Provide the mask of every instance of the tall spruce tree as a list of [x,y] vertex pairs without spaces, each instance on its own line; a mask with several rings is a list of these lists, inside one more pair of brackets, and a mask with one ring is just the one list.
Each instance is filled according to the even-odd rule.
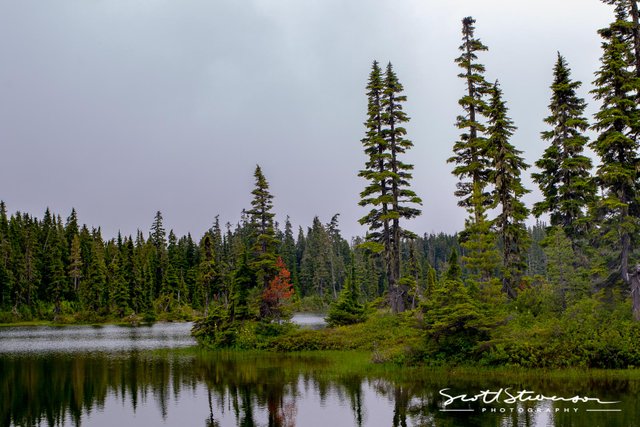
[[365,164],[365,168],[359,172],[359,176],[370,182],[360,195],[361,199],[359,203],[362,206],[372,206],[370,212],[364,217],[360,219],[360,224],[366,224],[370,227],[366,238],[369,244],[376,243],[380,246],[372,246],[377,251],[384,251],[384,257],[387,261],[389,257],[388,252],[391,246],[390,241],[390,219],[388,215],[390,201],[388,196],[390,192],[389,183],[389,174],[387,169],[388,155],[386,143],[382,131],[383,127],[382,120],[382,100],[384,88],[383,74],[378,62],[374,60],[367,85],[367,95],[368,99],[366,127],[366,135],[361,141],[368,159]]
[[595,213],[599,226],[599,242],[611,245],[614,249],[611,259],[607,260],[610,268],[614,271],[604,284],[609,285],[620,279],[631,286],[634,318],[640,321],[640,283],[637,274],[630,275],[629,270],[633,247],[639,228],[638,219],[640,208],[638,204],[639,186],[638,132],[640,132],[640,113],[637,103],[637,94],[640,89],[640,80],[633,69],[634,58],[633,45],[629,36],[630,32],[626,2],[617,2],[616,7],[616,20],[609,26],[598,31],[603,40],[602,47],[601,67],[596,74],[594,97],[602,102],[600,109],[596,114],[593,129],[600,133],[590,146],[599,157],[601,162],[596,171],[596,181],[602,192],[602,196],[596,205]]
[[557,61],[554,68],[554,79],[551,87],[552,95],[549,107],[551,114],[544,120],[552,129],[542,132],[542,139],[550,143],[542,157],[535,163],[541,172],[532,174],[533,179],[539,186],[544,199],[534,205],[532,212],[537,217],[549,212],[551,226],[561,226],[568,237],[574,242],[585,235],[588,222],[586,218],[586,209],[594,201],[596,189],[593,181],[590,176],[592,165],[590,158],[582,154],[589,138],[583,134],[589,127],[588,122],[583,116],[586,105],[585,101],[577,96],[576,91],[582,84],[572,80],[566,60],[558,53]]
[[502,258],[503,264],[502,289],[511,299],[516,297],[516,288],[526,267],[526,262],[528,233],[524,222],[529,212],[521,200],[522,196],[528,192],[521,183],[521,174],[528,166],[521,156],[522,152],[518,150],[509,142],[516,128],[508,115],[508,110],[502,98],[502,92],[497,81],[493,87],[491,100],[488,113],[488,155],[491,160],[491,172],[489,178],[495,185],[493,197],[493,207],[498,209],[498,214],[494,222],[496,228],[502,244]]
[[408,296],[408,287],[400,283],[400,248],[401,238],[416,238],[414,234],[401,228],[400,219],[410,219],[420,215],[421,210],[412,206],[422,204],[422,200],[409,187],[409,182],[412,176],[413,165],[401,161],[400,156],[413,146],[412,142],[405,137],[406,131],[402,124],[408,122],[409,118],[403,110],[402,104],[406,101],[406,96],[402,95],[403,88],[392,68],[392,64],[388,63],[385,75],[385,89],[382,101],[383,111],[383,133],[389,153],[388,169],[390,170],[391,208],[388,214],[391,220],[390,229],[391,243],[389,277],[389,293],[393,312],[401,312],[405,310]]
[[467,17],[462,20],[462,44],[459,48],[462,54],[454,61],[463,71],[457,76],[465,81],[466,93],[458,102],[464,113],[457,117],[456,125],[462,132],[459,139],[453,146],[454,155],[447,162],[456,164],[452,172],[459,180],[455,194],[460,199],[458,204],[469,212],[470,218],[465,221],[465,229],[460,235],[461,244],[464,249],[462,260],[472,280],[482,288],[494,277],[499,264],[499,256],[497,251],[495,234],[491,230],[492,223],[488,220],[486,211],[490,201],[490,194],[487,190],[490,162],[487,156],[486,123],[488,108],[486,100],[492,86],[484,78],[485,66],[477,62],[478,53],[489,50],[475,35],[475,20],[471,17]]
[[157,211],[152,225],[149,240],[155,250],[149,254],[154,274],[153,279],[154,284],[152,294],[153,298],[157,297],[164,289],[168,265],[168,259],[166,233],[163,223],[163,218],[161,212]]
[[361,219],[359,223],[368,225],[370,232],[367,237],[370,247],[384,253],[386,268],[390,306],[395,313],[405,311],[408,295],[408,287],[400,282],[400,243],[402,238],[415,237],[412,233],[402,229],[399,220],[414,218],[422,212],[413,206],[423,202],[409,186],[413,166],[400,160],[402,156],[414,144],[405,137],[407,131],[402,125],[410,120],[402,108],[407,96],[402,95],[403,88],[394,71],[391,62],[387,66],[383,77],[375,61],[367,87],[369,100],[368,119],[366,123],[367,133],[363,143],[365,151],[369,158],[359,175],[371,182],[361,194],[360,206],[372,206],[370,213]]
[[[252,207],[247,213],[249,215],[253,246],[253,256],[250,265],[255,273],[257,283],[263,290],[268,288],[270,282],[277,272],[277,257],[276,255],[277,241],[275,234],[273,219],[275,215],[272,211],[273,205],[273,196],[269,191],[269,185],[261,170],[260,166],[257,164],[254,175],[255,179],[255,189],[252,191],[253,199],[251,203]],[[267,314],[268,308],[266,304],[262,304],[261,310],[265,316]]]
[[456,164],[452,172],[462,181],[457,184],[456,196],[460,198],[459,206],[464,207],[471,213],[475,223],[479,223],[486,206],[488,195],[485,190],[488,181],[489,163],[486,153],[485,123],[487,110],[486,98],[492,86],[484,78],[485,66],[477,62],[477,53],[489,50],[475,35],[475,20],[471,17],[467,17],[462,20],[462,44],[459,48],[462,53],[455,61],[458,66],[464,70],[457,76],[465,81],[466,93],[458,102],[463,110],[464,114],[457,117],[456,125],[462,132],[459,139],[453,146],[454,155],[446,161]]

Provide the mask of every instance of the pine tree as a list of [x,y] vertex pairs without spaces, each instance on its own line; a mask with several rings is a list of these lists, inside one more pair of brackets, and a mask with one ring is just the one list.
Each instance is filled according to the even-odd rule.
[[72,210],[66,222],[65,229],[65,235],[68,247],[70,247],[72,243],[74,236],[79,233],[79,227],[76,209],[72,207]]
[[502,258],[503,266],[502,289],[511,299],[516,297],[516,286],[519,286],[521,276],[526,267],[527,239],[527,230],[524,222],[529,212],[520,198],[528,192],[521,183],[521,174],[528,166],[521,156],[522,152],[516,149],[509,141],[515,129],[512,120],[507,116],[508,111],[505,103],[502,98],[502,92],[497,82],[493,88],[491,101],[489,106],[488,149],[488,155],[491,160],[491,168],[490,181],[495,183],[493,199],[493,207],[499,207],[498,215],[494,223],[502,244]]
[[42,228],[42,277],[44,286],[40,289],[45,293],[41,295],[42,300],[54,302],[54,314],[57,315],[61,312],[61,305],[66,288],[67,277],[65,271],[65,265],[64,258],[66,243],[64,236],[64,230],[60,221],[58,222],[47,207],[43,221]]
[[107,267],[107,287],[109,295],[109,306],[111,312],[116,314],[120,317],[123,317],[129,309],[130,296],[129,295],[129,290],[123,274],[118,252],[112,249],[113,255]]
[[486,123],[488,111],[486,100],[491,91],[491,86],[484,77],[485,66],[477,62],[479,53],[489,50],[475,35],[475,20],[471,17],[467,17],[462,20],[462,44],[458,49],[463,53],[454,61],[463,71],[457,76],[465,81],[466,93],[458,102],[464,113],[457,117],[456,125],[462,132],[459,139],[453,146],[454,155],[447,161],[456,165],[452,172],[459,180],[455,194],[459,199],[459,206],[466,208],[471,217],[465,221],[465,229],[460,235],[460,243],[464,250],[462,260],[472,282],[482,288],[494,277],[499,264],[499,257],[496,244],[496,238],[492,230],[492,222],[487,219],[486,209],[491,203],[491,193],[487,190],[490,162],[487,153]]
[[570,77],[570,71],[564,58],[559,53],[554,70],[554,80],[551,86],[552,96],[549,108],[551,114],[544,120],[552,129],[542,132],[542,139],[550,142],[542,157],[535,163],[541,172],[532,174],[534,182],[539,184],[544,200],[535,204],[532,211],[536,217],[549,212],[551,226],[562,226],[569,238],[575,242],[585,235],[588,222],[586,218],[586,208],[595,200],[595,183],[590,179],[591,159],[582,154],[589,138],[583,134],[589,126],[583,115],[587,104],[575,94],[581,83],[572,81]]
[[[250,266],[247,251],[241,257],[233,276],[230,295],[229,314],[231,321],[245,320],[252,317],[252,313],[250,307],[249,294],[250,290],[255,288],[256,280],[254,271]],[[266,303],[260,306],[260,316],[267,316],[268,313]]]
[[[615,5],[617,11],[621,12],[619,15],[624,17],[624,22],[627,22],[630,17],[630,21],[626,26],[627,41],[629,42],[632,49],[633,56],[630,60],[630,64],[633,64],[635,75],[640,78],[640,16],[638,8],[638,0],[602,0],[604,4]],[[640,89],[637,93],[640,98]],[[628,36],[630,33],[631,37]]]
[[142,313],[148,309],[150,300],[149,293],[149,289],[150,285],[147,280],[147,274],[148,266],[146,262],[145,247],[144,237],[138,229],[135,245],[132,239],[128,243],[129,249],[132,253],[132,270],[133,280],[130,292],[132,309],[137,313]]
[[401,107],[407,96],[402,95],[403,88],[396,75],[390,62],[383,77],[376,62],[374,62],[368,85],[368,119],[366,123],[367,133],[363,143],[365,151],[369,158],[359,175],[368,180],[369,184],[361,194],[360,206],[372,206],[372,210],[360,220],[360,224],[368,224],[370,232],[367,237],[369,249],[383,253],[386,267],[390,303],[394,312],[401,312],[405,310],[408,296],[407,286],[400,283],[401,262],[400,257],[400,245],[402,237],[415,237],[412,233],[400,228],[400,219],[410,219],[420,215],[420,210],[411,206],[423,202],[409,187],[413,166],[401,161],[400,157],[413,145],[411,141],[405,138],[406,130],[402,125],[410,120]]
[[161,212],[157,211],[155,215],[153,223],[151,227],[150,237],[151,243],[155,246],[158,251],[166,249],[167,242],[166,239],[166,234],[163,223],[163,217]]
[[543,240],[544,252],[548,260],[547,277],[558,299],[558,305],[563,309],[582,298],[588,295],[589,291],[588,280],[583,273],[584,269],[576,266],[576,254],[572,246],[572,242],[568,237],[564,229],[560,226],[555,226],[551,230],[548,236]]
[[9,224],[5,202],[0,200],[0,308],[4,308],[6,305],[10,304],[12,291],[14,286],[14,282],[13,273],[11,269],[11,263],[12,257],[11,244],[9,232]]
[[215,291],[217,280],[218,282],[219,277],[215,260],[215,256],[213,244],[210,234],[205,234],[202,243],[202,253],[198,269],[197,281],[196,282],[198,286],[196,301],[204,306],[204,316],[206,317],[209,311],[209,307]]
[[81,282],[80,291],[81,302],[85,310],[89,312],[98,312],[99,309],[103,308],[105,303],[104,296],[106,285],[106,280],[107,270],[105,260],[103,243],[99,233],[95,233],[90,263],[88,269],[88,275],[87,280]]
[[279,251],[287,268],[291,273],[291,280],[294,287],[299,294],[298,263],[296,257],[296,242],[293,235],[292,225],[288,215],[285,224],[285,229]]
[[300,269],[301,288],[305,296],[312,294],[318,295],[322,299],[327,298],[326,294],[332,282],[331,269],[331,258],[332,248],[330,239],[326,229],[317,216],[313,220],[312,226],[309,230],[305,240],[305,246]]
[[79,234],[75,234],[72,239],[69,262],[69,266],[68,275],[71,280],[73,291],[77,298],[77,295],[80,286],[80,282],[83,276],[83,261],[81,251],[80,242],[80,238]]
[[393,312],[401,312],[405,310],[408,293],[406,286],[400,284],[400,248],[401,238],[415,238],[414,234],[400,228],[400,219],[411,219],[421,214],[420,210],[409,205],[422,204],[422,200],[409,187],[409,182],[412,177],[411,171],[414,166],[400,161],[399,156],[405,153],[414,144],[409,140],[405,138],[406,130],[401,124],[408,122],[409,118],[402,109],[402,103],[406,101],[406,96],[402,95],[403,89],[393,70],[391,63],[388,63],[385,75],[385,88],[382,102],[383,110],[383,123],[385,127],[383,133],[390,156],[388,166],[390,173],[390,182],[392,201],[388,215],[391,220],[390,229],[391,242],[389,274],[389,293]]
[[607,260],[610,268],[614,271],[604,284],[611,284],[620,278],[632,288],[634,318],[640,321],[640,283],[636,280],[631,281],[629,270],[634,241],[639,229],[638,218],[640,211],[638,201],[640,184],[638,171],[640,167],[638,152],[639,147],[637,136],[640,131],[640,112],[636,103],[637,94],[640,89],[640,80],[632,68],[633,58],[632,45],[629,39],[630,24],[627,20],[626,4],[620,1],[616,6],[616,21],[606,28],[598,31],[603,40],[602,66],[596,74],[594,97],[602,102],[600,109],[596,114],[593,129],[599,132],[597,139],[591,142],[590,146],[600,158],[601,163],[596,170],[596,181],[603,193],[594,210],[600,233],[598,242],[610,244],[614,251],[612,259]]
[[338,326],[358,323],[366,320],[366,306],[360,302],[360,293],[354,279],[353,269],[350,277],[346,277],[345,284],[336,301],[330,305],[326,321],[329,326]]
[[[460,245],[464,250],[464,254],[461,259],[472,283],[483,290],[493,282],[501,262],[498,251],[496,234],[492,231],[493,222],[487,218],[486,208],[482,203],[478,203],[476,213],[465,221],[465,229],[460,235]],[[472,200],[481,196],[480,191],[475,191],[472,196]]]
[[[247,213],[249,215],[252,234],[253,248],[253,255],[250,267],[254,270],[258,285],[264,290],[268,288],[270,282],[275,275],[277,271],[276,263],[277,259],[276,253],[277,243],[273,221],[274,215],[272,212],[273,205],[272,201],[273,197],[270,193],[268,183],[262,172],[261,167],[257,164],[254,175],[255,179],[255,189],[252,191],[253,199],[251,203],[252,207]],[[264,303],[262,309],[265,315],[268,308]]]
[[453,148],[455,155],[447,160],[456,165],[452,172],[462,181],[457,184],[456,196],[460,198],[459,206],[464,207],[472,214],[471,224],[479,224],[489,196],[485,191],[488,180],[489,166],[489,161],[486,154],[487,147],[485,133],[486,129],[484,122],[487,112],[486,96],[490,93],[491,86],[484,78],[485,66],[477,62],[477,53],[489,50],[480,40],[475,37],[475,20],[471,17],[465,17],[462,22],[462,36],[463,43],[459,48],[462,53],[454,62],[464,71],[457,76],[464,80],[467,89],[465,94],[458,102],[465,113],[457,117],[456,126],[463,132]]
[[446,271],[443,277],[445,281],[461,281],[462,275],[462,270],[459,264],[458,259],[458,253],[456,249],[452,249],[448,262],[448,266]]
[[325,226],[331,248],[330,255],[330,262],[331,284],[334,299],[336,299],[338,295],[338,291],[342,288],[345,278],[346,273],[345,269],[345,265],[349,263],[349,250],[348,243],[342,238],[338,223],[339,214],[335,214],[331,219],[331,221]]
[[368,245],[378,244],[372,247],[376,252],[383,251],[385,260],[389,259],[389,251],[391,247],[390,220],[388,216],[390,201],[389,173],[387,169],[388,158],[387,145],[383,135],[383,110],[382,101],[384,89],[383,75],[377,61],[373,61],[367,88],[368,105],[367,109],[366,134],[362,141],[365,153],[368,157],[365,168],[357,175],[370,182],[360,194],[360,206],[372,206],[370,212],[358,221],[362,224],[368,224],[369,230],[367,237]]
[[161,293],[165,295],[170,296],[172,301],[180,302],[180,297],[184,295],[184,290],[182,289],[181,270],[181,262],[179,252],[177,238],[173,230],[170,230],[169,234],[167,250],[167,270]]

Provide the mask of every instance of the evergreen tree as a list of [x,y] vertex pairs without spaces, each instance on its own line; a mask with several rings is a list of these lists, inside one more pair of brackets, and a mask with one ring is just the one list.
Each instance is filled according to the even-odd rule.
[[155,215],[153,223],[151,227],[150,238],[151,242],[156,248],[159,251],[165,250],[167,245],[166,234],[163,223],[163,217],[160,211],[157,211]]
[[128,236],[124,241],[122,249],[120,250],[121,268],[122,273],[129,297],[129,305],[134,314],[141,312],[142,301],[141,282],[138,278],[138,269],[135,251],[136,252],[132,236]]
[[527,275],[532,277],[538,275],[544,275],[547,271],[547,261],[543,249],[543,243],[547,237],[547,229],[546,224],[536,221],[536,224],[528,229],[530,245],[528,250],[527,261]]
[[14,284],[13,273],[11,269],[11,261],[12,257],[11,244],[9,232],[9,223],[5,203],[0,200],[0,309],[4,308],[6,305],[10,304],[12,291]]
[[163,285],[162,294],[170,296],[172,301],[179,303],[181,298],[185,294],[183,287],[184,283],[182,275],[182,268],[177,238],[173,230],[170,230],[169,234],[167,250],[167,267],[166,276]]
[[574,241],[584,236],[587,225],[586,209],[595,199],[595,184],[590,178],[591,160],[582,154],[589,138],[583,134],[589,126],[583,115],[587,104],[575,94],[582,83],[571,81],[570,71],[564,58],[559,53],[554,70],[554,80],[552,86],[552,97],[549,107],[551,114],[544,120],[552,129],[542,133],[542,139],[550,142],[542,157],[535,163],[541,172],[532,174],[534,182],[538,183],[545,200],[535,203],[532,212],[537,218],[544,213],[549,213],[551,226],[562,226],[568,237]]
[[608,260],[608,267],[614,271],[605,283],[610,285],[620,278],[632,288],[634,318],[640,321],[640,284],[637,280],[632,281],[629,272],[633,246],[639,228],[638,219],[640,209],[638,202],[639,174],[638,143],[637,136],[640,131],[640,113],[636,101],[637,93],[640,88],[640,80],[631,67],[633,60],[632,44],[629,39],[629,25],[625,3],[620,2],[616,4],[616,21],[606,28],[598,31],[603,40],[602,66],[596,74],[594,97],[602,102],[600,109],[596,114],[593,129],[599,132],[597,139],[591,142],[590,146],[599,157],[601,162],[596,171],[596,181],[602,191],[602,196],[595,206],[595,215],[599,225],[599,242],[609,244],[613,249],[612,257]]
[[151,258],[149,259],[153,272],[153,284],[151,295],[152,299],[160,295],[164,289],[168,264],[168,259],[166,233],[163,224],[163,218],[161,212],[157,211],[152,225],[149,240],[155,250],[147,255]]
[[76,209],[72,207],[72,210],[66,222],[65,229],[65,235],[68,247],[70,247],[72,243],[74,236],[79,233],[79,227]]
[[105,260],[103,243],[99,233],[95,233],[94,239],[87,279],[80,284],[80,294],[81,302],[85,310],[89,312],[97,312],[104,307],[104,295],[106,286],[107,274],[107,270]]
[[121,266],[119,254],[116,250],[111,258],[107,267],[107,286],[109,297],[109,308],[111,312],[117,314],[117,316],[122,317],[126,314],[129,309],[130,296],[129,293],[128,285],[125,280]]
[[[255,289],[256,279],[254,271],[249,265],[248,254],[245,252],[240,259],[239,263],[234,273],[231,291],[229,309],[229,316],[232,321],[246,320],[252,317],[249,298],[249,294],[252,289]],[[260,315],[265,317],[268,313],[265,304],[260,306]]]
[[476,217],[476,221],[472,218],[466,220],[465,225],[465,229],[461,235],[461,246],[464,251],[461,258],[470,279],[472,283],[483,290],[494,282],[501,263],[500,255],[498,251],[497,240],[496,236],[492,229],[493,221],[488,219],[483,206]]
[[495,234],[491,231],[492,222],[487,219],[486,211],[490,201],[490,194],[487,190],[490,162],[487,153],[486,122],[488,111],[486,97],[490,92],[491,86],[484,77],[485,67],[478,62],[478,53],[489,50],[475,35],[475,20],[471,17],[467,17],[462,20],[462,44],[458,49],[463,53],[454,61],[463,71],[457,76],[465,81],[466,93],[458,102],[464,113],[457,117],[456,125],[462,132],[459,139],[453,146],[454,155],[447,161],[456,165],[452,172],[461,180],[457,184],[456,196],[460,198],[459,206],[466,208],[471,217],[465,221],[465,228],[460,237],[461,244],[464,249],[462,260],[473,282],[482,287],[493,278],[498,268],[499,258],[497,251]]
[[[255,273],[257,283],[263,290],[268,288],[270,282],[275,275],[277,271],[276,263],[277,259],[276,253],[277,243],[273,221],[274,215],[272,212],[273,205],[272,201],[273,197],[270,193],[268,183],[262,172],[261,167],[257,165],[254,173],[255,181],[255,189],[252,191],[253,199],[251,203],[252,207],[247,213],[250,217],[254,253],[251,266]],[[261,309],[265,315],[268,308],[264,303]]]
[[588,277],[585,277],[584,268],[578,266],[576,259],[577,255],[572,247],[572,243],[565,231],[561,226],[555,226],[550,232],[543,242],[545,256],[548,258],[547,277],[551,285],[557,299],[557,306],[563,309],[589,294]]
[[366,320],[366,307],[359,301],[360,297],[360,292],[354,281],[352,272],[351,277],[347,277],[345,284],[339,295],[337,300],[330,305],[326,321],[329,326],[337,326],[353,324],[362,322]]
[[502,246],[502,258],[503,266],[502,289],[510,298],[515,298],[516,294],[515,288],[519,285],[522,274],[526,267],[527,241],[527,231],[524,222],[529,212],[520,198],[528,192],[521,183],[521,174],[528,166],[521,156],[522,152],[516,149],[509,141],[515,129],[512,120],[507,116],[508,111],[502,96],[501,90],[497,82],[493,88],[491,101],[489,106],[488,149],[488,155],[491,160],[491,170],[490,179],[495,185],[493,199],[493,207],[499,208],[495,223]]
[[383,252],[385,260],[390,303],[394,312],[401,312],[405,310],[409,291],[406,285],[400,283],[401,262],[400,257],[400,245],[402,237],[416,237],[411,233],[400,228],[400,219],[410,219],[419,215],[420,210],[410,205],[421,204],[421,200],[409,187],[413,166],[401,161],[400,157],[413,145],[411,141],[405,138],[406,130],[402,125],[410,120],[401,106],[406,100],[406,96],[402,95],[403,88],[389,62],[383,78],[375,61],[368,85],[369,102],[366,138],[362,141],[369,158],[365,165],[366,169],[358,174],[368,180],[369,184],[361,194],[360,205],[373,207],[369,214],[361,219],[359,223],[368,225],[370,232],[367,237],[369,247],[375,251]]
[[327,298],[326,294],[332,282],[331,269],[331,258],[332,248],[330,239],[326,229],[317,216],[313,220],[312,226],[309,230],[305,240],[305,248],[301,263],[300,272],[301,288],[305,296],[312,294],[318,295],[322,299]]
[[342,288],[346,273],[345,269],[345,265],[349,263],[350,252],[348,244],[342,237],[339,229],[338,220],[339,214],[335,214],[331,219],[331,221],[325,226],[331,248],[329,261],[330,260],[331,285],[333,293],[333,298],[336,299],[338,295],[338,291]]
[[424,306],[425,316],[425,324],[427,339],[427,351],[437,358],[449,360],[462,359],[475,352],[479,343],[488,340],[490,329],[496,325],[491,324],[480,304],[473,296],[471,290],[458,279],[453,279],[454,276],[447,274],[447,277],[434,290],[431,297]]
[[210,235],[206,234],[203,239],[202,246],[202,253],[198,269],[197,281],[198,287],[197,296],[193,299],[204,306],[204,316],[206,317],[209,311],[209,307],[216,287],[216,283],[219,277],[215,261],[215,257],[212,239]]
[[359,172],[359,176],[370,182],[361,193],[360,206],[372,206],[370,212],[358,221],[362,224],[368,224],[369,230],[367,237],[368,245],[377,252],[384,251],[385,262],[389,262],[391,246],[390,219],[389,215],[390,193],[388,162],[389,156],[387,144],[383,134],[383,108],[382,101],[384,94],[384,84],[382,71],[377,61],[373,61],[368,83],[366,88],[368,100],[366,128],[366,134],[362,141],[365,153],[368,157],[365,168]]
[[389,63],[386,70],[384,95],[382,100],[384,129],[383,134],[389,154],[388,170],[390,171],[391,203],[390,209],[388,214],[391,220],[390,227],[391,245],[388,276],[391,305],[394,312],[401,312],[405,310],[408,293],[406,286],[400,283],[400,243],[402,237],[415,238],[414,234],[400,228],[400,219],[410,219],[420,215],[421,211],[411,206],[416,204],[420,205],[422,201],[409,187],[409,182],[412,177],[411,171],[414,166],[400,161],[399,156],[405,153],[414,144],[409,140],[405,138],[406,129],[401,125],[410,120],[403,110],[402,103],[406,101],[406,96],[402,95],[403,89],[390,63]]
[[72,288],[74,293],[77,298],[77,293],[79,289],[80,280],[82,279],[83,275],[83,261],[81,251],[80,242],[80,238],[79,234],[75,234],[72,240],[70,253],[68,275],[71,280]]
[[[630,64],[633,64],[635,75],[640,78],[640,17],[638,9],[638,0],[602,0],[604,4],[614,5],[619,16],[624,18],[618,21],[628,23],[624,26],[626,27],[627,40],[632,48],[633,55],[630,59]],[[638,95],[640,98],[640,91],[638,91]],[[630,19],[630,22],[626,22]]]
[[41,293],[41,299],[45,301],[50,301],[54,303],[54,314],[58,315],[61,310],[61,303],[63,299],[66,288],[67,277],[66,279],[64,256],[66,244],[64,237],[64,230],[61,223],[57,222],[54,217],[47,208],[43,221],[42,228],[42,279],[45,286],[40,289],[45,293]]
[[444,280],[451,281],[460,281],[462,277],[462,270],[459,264],[458,259],[458,252],[454,249],[451,253],[448,262],[448,267],[444,275]]
[[486,129],[483,118],[486,118],[487,106],[485,99],[489,93],[491,85],[484,78],[485,66],[477,62],[477,53],[489,50],[475,35],[475,20],[471,17],[465,17],[462,22],[462,36],[463,43],[459,48],[462,53],[454,62],[464,71],[457,76],[465,81],[466,93],[458,102],[465,113],[457,117],[456,126],[463,131],[459,139],[454,145],[453,150],[455,155],[447,160],[456,165],[452,172],[462,181],[457,184],[456,196],[460,198],[459,205],[466,208],[472,215],[471,225],[480,223],[489,195],[484,191],[488,181],[489,161],[486,154],[487,146],[485,134]]
[[296,242],[293,235],[292,226],[288,215],[287,217],[283,237],[279,251],[286,266],[287,270],[291,272],[291,279],[293,286],[299,293],[298,264],[296,254]]

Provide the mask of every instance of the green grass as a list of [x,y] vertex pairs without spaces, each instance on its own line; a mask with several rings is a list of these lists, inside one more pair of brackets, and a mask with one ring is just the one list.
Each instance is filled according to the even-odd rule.
[[379,312],[371,316],[366,322],[357,324],[317,330],[298,330],[278,337],[271,341],[270,349],[282,352],[287,352],[341,350],[366,352],[369,356],[370,361],[381,362],[407,363],[419,359],[419,351],[424,340],[422,331],[414,313],[408,313],[401,315],[394,315],[383,312]]

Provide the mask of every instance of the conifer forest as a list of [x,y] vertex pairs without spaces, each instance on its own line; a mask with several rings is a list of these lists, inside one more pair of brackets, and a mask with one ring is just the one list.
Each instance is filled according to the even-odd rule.
[[[640,58],[640,20],[636,1],[602,0],[611,5],[611,24],[599,30],[602,56],[589,93],[582,90],[582,83],[572,78],[571,64],[561,51],[549,75],[548,110],[539,128],[544,154],[530,166],[518,146],[517,123],[509,116],[509,95],[500,85],[499,72],[482,65],[492,50],[482,42],[482,24],[471,17],[462,18],[459,52],[452,52],[464,94],[458,101],[459,115],[450,121],[459,129],[447,163],[458,184],[451,190],[468,216],[455,235],[407,229],[407,221],[420,215],[422,206],[429,204],[428,183],[413,180],[413,141],[404,126],[412,119],[404,111],[413,94],[403,92],[402,73],[390,63],[373,61],[368,75],[361,80],[366,101],[362,139],[343,149],[362,152],[362,165],[352,173],[362,179],[362,193],[352,195],[366,213],[359,222],[369,230],[365,236],[346,239],[342,233],[338,205],[332,218],[295,218],[312,224],[295,230],[289,218],[276,220],[273,208],[278,199],[269,186],[269,176],[256,164],[253,189],[237,222],[222,224],[212,212],[212,227],[198,235],[178,236],[166,227],[161,211],[134,235],[104,237],[100,228],[82,225],[81,212],[45,212],[41,218],[20,212],[18,208],[0,203],[0,323],[52,320],[59,323],[140,322],[159,320],[195,320],[194,334],[202,344],[213,347],[305,349],[341,348],[340,343],[313,331],[297,332],[286,322],[294,311],[326,312],[329,329],[349,325],[395,325],[387,332],[410,337],[380,357],[403,362],[466,362],[537,367],[578,366],[612,368],[640,366]],[[530,191],[523,178],[530,176],[541,196],[529,207],[522,198]],[[598,107],[592,118],[585,113],[588,103]]]

